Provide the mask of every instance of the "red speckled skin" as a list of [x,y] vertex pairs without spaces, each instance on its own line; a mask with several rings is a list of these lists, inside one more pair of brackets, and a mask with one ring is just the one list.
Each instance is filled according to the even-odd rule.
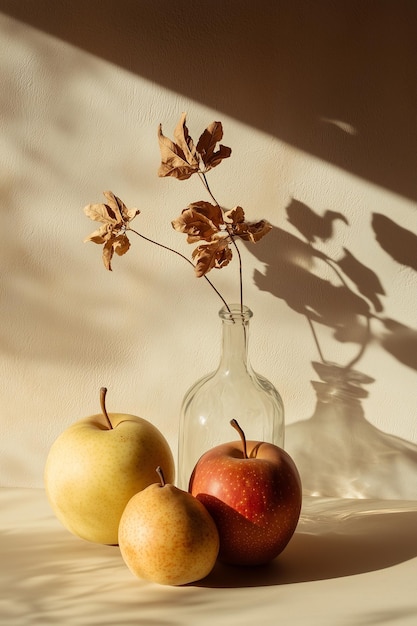
[[300,516],[302,498],[301,481],[298,471],[291,457],[282,449],[272,444],[247,441],[247,453],[249,458],[244,458],[241,440],[220,445],[206,452],[197,463],[190,479],[189,491],[204,504],[212,516],[219,530],[220,542],[219,560],[234,565],[259,565],[274,559],[286,546],[294,533]]

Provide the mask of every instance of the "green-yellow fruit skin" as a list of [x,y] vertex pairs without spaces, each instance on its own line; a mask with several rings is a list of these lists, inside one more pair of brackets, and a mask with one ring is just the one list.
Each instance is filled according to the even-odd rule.
[[127,566],[135,576],[163,585],[183,585],[200,580],[210,573],[216,561],[219,549],[219,537],[216,525],[206,509],[196,498],[170,484],[163,485],[154,484],[132,497],[126,507],[121,519],[119,529],[119,545],[122,556]]
[[109,430],[102,415],[96,415],[77,421],[61,434],[52,445],[47,458],[44,475],[45,490],[52,508],[59,521],[72,533],[86,540],[103,544],[117,544],[119,522],[125,506],[132,496],[157,480],[155,468],[161,466],[168,480],[173,482],[175,475],[174,459],[168,444],[160,431],[148,421],[136,416],[109,413],[113,428]]

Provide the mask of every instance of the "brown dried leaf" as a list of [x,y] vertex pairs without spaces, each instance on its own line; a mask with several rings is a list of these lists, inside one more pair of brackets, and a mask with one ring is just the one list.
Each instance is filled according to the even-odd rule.
[[272,229],[272,225],[266,220],[261,220],[257,222],[245,222],[245,215],[242,207],[238,206],[233,209],[226,212],[224,218],[226,223],[231,224],[231,230],[234,236],[253,243],[256,243]]
[[196,148],[187,128],[186,123],[186,113],[183,113],[174,131],[174,136],[177,142],[177,144],[182,150],[185,156],[187,162],[190,166],[198,168],[199,164]]
[[103,262],[106,268],[111,271],[112,270],[111,261],[115,251],[120,257],[127,252],[130,247],[130,243],[125,233],[117,236],[110,237],[105,243],[103,249]]
[[115,224],[119,223],[118,217],[113,209],[109,206],[103,203],[98,204],[90,204],[84,207],[84,211],[85,215],[94,221],[99,221],[104,223]]
[[110,191],[107,191],[102,193],[108,199],[108,204],[101,203],[99,204],[90,204],[84,207],[84,213],[91,219],[95,221],[99,221],[113,225],[121,225],[132,220],[140,212],[137,208],[128,209],[122,201]]
[[193,243],[200,240],[210,241],[214,234],[220,230],[220,226],[223,222],[222,211],[220,207],[205,201],[200,201],[191,204],[184,210],[178,218],[172,221],[172,225],[175,230],[188,234],[187,243]]
[[231,149],[223,145],[219,144],[219,149],[215,152],[217,144],[221,141],[223,134],[223,130],[221,122],[216,121],[211,123],[201,135],[197,144],[197,152],[199,153],[207,171],[216,166],[225,158],[228,158],[231,154]]
[[114,238],[113,243],[113,248],[117,255],[120,256],[124,255],[129,249],[130,247],[130,242],[126,234],[122,234]]
[[107,224],[103,224],[100,228],[92,233],[84,239],[84,242],[88,242],[90,241],[99,244],[103,244],[109,237],[109,232],[111,235],[112,229]]
[[93,204],[87,205],[84,209],[85,214],[92,220],[102,222],[100,228],[89,235],[84,241],[91,241],[98,244],[104,244],[103,249],[103,261],[106,268],[111,271],[111,260],[115,251],[120,256],[126,253],[130,246],[128,238],[125,231],[129,228],[129,223],[140,211],[134,208],[128,209],[122,201],[110,191],[104,192],[109,204]]
[[257,222],[244,222],[241,224],[237,224],[233,229],[233,233],[237,236],[246,241],[249,241],[253,243],[257,242],[270,232],[272,225],[268,221],[263,219]]
[[225,212],[225,221],[232,224],[238,224],[244,222],[245,215],[244,212],[243,208],[239,206],[238,206],[233,209]]
[[201,277],[207,274],[211,269],[216,268],[220,269],[229,263],[232,258],[232,252],[229,246],[230,240],[228,236],[218,235],[209,243],[204,243],[198,246],[193,252],[192,256],[196,263],[195,268],[196,277]]
[[178,143],[174,142],[162,134],[162,124],[159,125],[158,137],[161,156],[161,162],[158,172],[158,177],[164,177],[171,176],[180,180],[184,180],[188,178],[199,170],[199,163],[196,157],[196,149],[185,124],[186,115],[183,114],[174,132],[175,137]]

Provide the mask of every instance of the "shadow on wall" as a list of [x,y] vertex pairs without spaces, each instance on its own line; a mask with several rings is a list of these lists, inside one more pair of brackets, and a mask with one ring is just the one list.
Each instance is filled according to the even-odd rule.
[[178,0],[174,3],[158,0],[150,2],[99,0],[65,2],[21,0],[0,0],[1,11],[143,77],[281,139],[359,176],[410,198],[417,198],[415,172],[417,165],[417,129],[415,123],[415,96],[409,87],[415,83],[414,71],[416,58],[414,25],[417,17],[417,3],[413,0],[367,2],[352,0],[311,2],[307,0],[259,0],[254,8],[253,0],[212,0],[211,4]]
[[[312,417],[288,426],[286,432],[286,448],[293,457],[300,471],[305,493],[313,495],[373,498],[417,498],[417,445],[379,431],[366,420],[361,402],[368,394],[366,386],[374,381],[372,377],[354,368],[365,352],[370,341],[377,342],[404,365],[417,370],[417,329],[410,328],[395,320],[385,318],[380,297],[384,291],[376,273],[344,249],[342,258],[336,261],[319,251],[314,245],[317,239],[324,241],[331,239],[335,219],[348,223],[344,215],[330,211],[321,216],[299,201],[293,200],[287,208],[288,221],[304,236],[303,240],[279,228],[273,229],[265,242],[259,243],[254,252],[265,265],[266,273],[255,272],[255,282],[258,287],[285,301],[290,308],[305,316],[315,340],[320,361],[312,363],[319,379],[312,382],[317,394],[317,404]],[[373,214],[372,225],[377,241],[393,258],[412,268],[416,265],[417,236],[399,226],[383,215]],[[347,364],[330,363],[322,353],[316,330],[318,324],[334,329],[333,338],[340,342],[350,342],[358,346],[357,355]],[[322,279],[313,270],[323,263],[335,280]],[[381,333],[373,333],[374,325],[385,330]]]
[[[417,5],[414,0],[367,2],[346,0],[336,3],[301,0],[263,0],[254,7],[252,0],[213,0],[209,6],[204,3],[120,0],[62,1],[0,0],[0,10],[93,54],[279,138],[344,169],[407,197],[417,198],[415,104],[409,85],[414,85],[415,34],[414,29]],[[316,340],[319,359],[314,365],[319,380],[312,382],[317,393],[317,406],[312,418],[287,427],[287,447],[300,468],[306,493],[363,497],[417,497],[417,446],[381,432],[366,421],[361,403],[373,378],[355,368],[371,339],[404,365],[417,371],[417,331],[383,315],[383,288],[376,273],[345,249],[340,260],[330,259],[315,246],[317,239],[330,240],[335,222],[348,225],[345,215],[333,211],[320,216],[296,199],[287,208],[288,220],[303,238],[276,227],[254,250],[268,270],[255,276],[257,287],[285,301],[294,312],[304,315]],[[417,237],[382,215],[374,214],[372,224],[377,242],[395,260],[416,270]],[[348,364],[330,363],[321,352],[316,333],[316,324],[333,328],[335,341],[356,343],[359,354]],[[41,296],[50,289],[48,275],[35,275],[43,289],[30,293],[39,316],[48,324],[57,317],[67,315],[66,309],[50,310]],[[86,337],[97,331],[95,323],[85,329],[84,314],[74,318],[74,333]],[[53,350],[65,358],[70,348],[53,325]],[[332,280],[322,279],[311,270],[320,263],[332,274]],[[22,296],[15,293],[14,309],[25,315]],[[85,294],[93,320],[96,303]],[[73,291],[79,293],[78,285],[67,286],[69,302]],[[374,331],[375,323],[384,330],[378,337]],[[21,268],[22,280],[27,277],[27,266]],[[44,352],[34,337],[33,345]]]

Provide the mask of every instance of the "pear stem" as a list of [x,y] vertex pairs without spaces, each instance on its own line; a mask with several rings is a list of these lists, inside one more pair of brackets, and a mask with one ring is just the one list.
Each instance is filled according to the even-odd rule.
[[230,423],[234,429],[235,428],[239,434],[242,441],[243,453],[243,457],[244,459],[248,459],[247,450],[247,444],[245,435],[243,430],[238,423],[236,419],[231,419]]
[[161,487],[164,487],[166,484],[163,472],[161,467],[159,465],[156,469],[156,471],[160,479],[161,485]]
[[106,396],[107,392],[107,388],[103,387],[100,390],[100,403],[103,415],[105,417],[109,427],[109,430],[113,429],[113,426],[111,422],[106,408],[105,401]]

